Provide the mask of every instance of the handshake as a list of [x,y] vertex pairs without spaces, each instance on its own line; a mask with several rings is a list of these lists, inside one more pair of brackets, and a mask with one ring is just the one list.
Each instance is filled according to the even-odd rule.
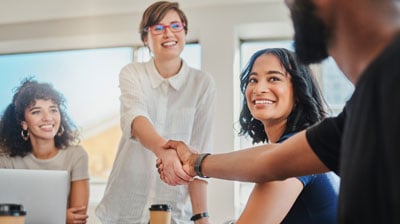
[[190,183],[194,178],[196,176],[202,176],[200,172],[200,166],[202,161],[208,154],[199,154],[194,150],[190,149],[184,142],[180,141],[169,140],[163,147],[164,148],[163,152],[159,154],[156,164],[157,169],[161,179],[167,184],[172,186],[186,184]]

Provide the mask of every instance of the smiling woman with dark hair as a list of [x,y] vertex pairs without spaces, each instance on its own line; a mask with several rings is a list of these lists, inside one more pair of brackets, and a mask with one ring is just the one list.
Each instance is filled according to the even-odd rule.
[[[255,62],[259,57],[266,55],[271,55],[278,59],[281,63],[282,69],[289,75],[295,102],[286,122],[283,135],[300,131],[325,118],[326,114],[324,101],[319,88],[313,76],[309,67],[299,62],[293,52],[283,48],[266,48],[268,49],[260,50],[253,54],[240,76],[240,85],[243,96],[245,97],[246,90],[251,82],[250,78],[252,74]],[[241,134],[248,135],[253,138],[253,143],[265,142],[269,141],[265,128],[261,121],[252,116],[247,100],[244,97],[243,101],[241,115],[240,113]]]
[[345,76],[356,86],[354,92],[338,116],[326,118],[307,129],[296,134],[280,144],[267,144],[245,150],[239,150],[228,153],[211,155],[194,153],[184,142],[170,140],[165,147],[176,149],[186,172],[192,176],[199,174],[222,179],[261,182],[280,180],[298,176],[333,171],[340,175],[340,198],[338,208],[337,223],[400,223],[400,178],[400,152],[398,143],[400,132],[400,90],[400,65],[398,61],[400,54],[400,11],[396,0],[361,0],[345,1],[332,0],[324,1],[302,0],[284,0],[290,10],[294,25],[296,53],[301,61],[307,63],[316,63],[331,55]]
[[[279,143],[284,141],[292,135],[320,121],[326,116],[323,98],[309,67],[299,62],[294,53],[286,49],[280,48],[271,48],[257,51],[251,58],[241,75],[241,89],[243,96],[242,110],[240,116],[241,129],[240,134],[250,136],[254,143],[266,142],[271,143]],[[337,222],[336,215],[337,210],[338,182],[335,182],[335,174],[331,173],[320,174],[289,178],[283,181],[275,181],[256,184],[251,194],[243,213],[238,220],[236,224],[259,223],[265,223],[328,224]]]
[[17,169],[37,169],[60,170],[67,170],[70,178],[70,189],[67,208],[67,223],[86,223],[88,217],[86,213],[89,197],[89,191],[88,156],[85,150],[81,146],[75,145],[78,141],[77,134],[74,130],[75,127],[64,110],[65,106],[65,100],[62,95],[57,91],[48,83],[40,83],[32,79],[26,79],[22,83],[16,90],[13,99],[4,112],[0,121],[0,168]]
[[39,83],[32,79],[25,79],[17,89],[11,103],[7,107],[2,116],[0,124],[0,144],[5,151],[12,156],[24,156],[32,151],[32,145],[30,141],[25,141],[21,136],[30,134],[29,130],[23,130],[20,124],[25,121],[25,109],[34,106],[36,100],[48,100],[57,105],[60,116],[60,127],[59,134],[54,136],[55,146],[60,149],[65,148],[74,143],[77,143],[78,139],[77,133],[72,130],[75,126],[71,121],[64,110],[65,106],[65,98],[58,92],[48,83]]

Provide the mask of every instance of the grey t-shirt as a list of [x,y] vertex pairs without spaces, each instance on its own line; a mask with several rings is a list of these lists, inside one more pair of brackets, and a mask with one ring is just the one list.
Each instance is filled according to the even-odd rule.
[[55,170],[67,170],[69,174],[70,181],[75,181],[80,180],[89,179],[88,164],[88,155],[86,151],[80,146],[70,146],[64,149],[60,149],[57,154],[57,155],[49,159],[38,159],[31,153],[23,157],[19,156],[13,157],[6,155],[0,155],[0,168],[15,169],[32,169]]

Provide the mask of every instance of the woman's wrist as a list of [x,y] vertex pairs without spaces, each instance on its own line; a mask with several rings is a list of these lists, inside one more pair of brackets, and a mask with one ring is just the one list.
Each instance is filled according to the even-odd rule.
[[194,153],[192,154],[188,157],[188,158],[187,162],[189,166],[189,171],[188,171],[190,176],[195,177],[197,175],[195,169],[195,163],[197,159],[200,155],[201,154]]
[[206,218],[210,217],[209,216],[208,212],[202,212],[200,213],[194,214],[191,218],[190,220],[194,222],[195,222],[202,219]]
[[151,150],[154,153],[156,157],[160,157],[160,155],[164,154],[166,150],[170,150],[166,148],[165,147],[165,146],[168,141],[169,140],[161,137],[156,141],[155,141],[153,146]]

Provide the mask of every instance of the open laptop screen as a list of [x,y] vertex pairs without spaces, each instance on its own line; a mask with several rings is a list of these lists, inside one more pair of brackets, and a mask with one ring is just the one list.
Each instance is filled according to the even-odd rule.
[[0,169],[0,203],[5,203],[22,204],[27,213],[25,223],[32,224],[65,224],[66,220],[66,215],[68,191],[68,183],[69,179],[67,171],[55,170],[38,170],[16,169]]

